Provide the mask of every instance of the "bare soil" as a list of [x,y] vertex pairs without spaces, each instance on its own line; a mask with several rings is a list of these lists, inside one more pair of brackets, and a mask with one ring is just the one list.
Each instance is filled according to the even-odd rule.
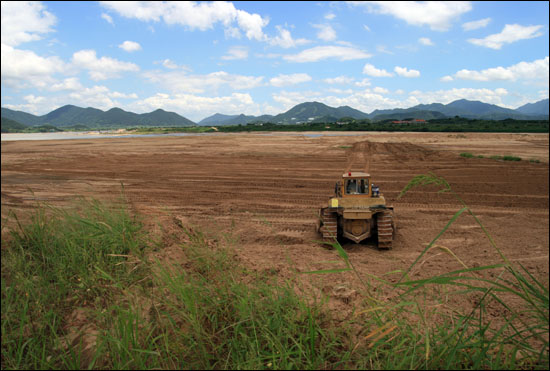
[[[367,142],[372,150],[370,169],[373,180],[394,209],[398,228],[392,251],[379,251],[373,241],[357,244],[341,241],[356,269],[365,280],[371,273],[395,282],[400,274],[390,272],[407,269],[421,252],[462,206],[451,195],[439,193],[437,187],[414,188],[399,200],[397,195],[415,175],[432,172],[445,178],[478,216],[505,255],[513,262],[519,262],[547,285],[549,269],[549,134],[407,133],[346,133],[321,135],[280,133],[261,134],[223,134],[171,137],[38,141],[1,142],[1,195],[3,227],[8,213],[35,206],[37,199],[55,205],[67,205],[77,195],[111,199],[123,190],[132,207],[145,217],[150,228],[173,237],[166,239],[174,246],[178,245],[180,224],[199,229],[220,245],[233,247],[244,266],[253,271],[283,279],[300,279],[311,292],[324,292],[331,297],[330,306],[344,316],[349,315],[352,304],[360,299],[357,277],[351,273],[320,275],[303,275],[298,272],[342,267],[333,251],[328,250],[317,242],[320,238],[315,229],[318,208],[325,205],[340,177]],[[466,266],[471,267],[502,262],[472,217],[463,214],[443,235],[437,243],[454,252]],[[442,249],[432,249],[411,272],[413,277],[429,276],[462,268],[461,264]],[[520,162],[500,161],[487,158],[493,155],[513,155],[523,158]],[[458,155],[466,151],[486,158],[464,158]],[[476,304],[474,299],[459,304],[466,310]],[[361,170],[363,164],[353,162],[350,169]],[[167,245],[167,254],[177,254]],[[504,315],[495,309],[494,316]]]

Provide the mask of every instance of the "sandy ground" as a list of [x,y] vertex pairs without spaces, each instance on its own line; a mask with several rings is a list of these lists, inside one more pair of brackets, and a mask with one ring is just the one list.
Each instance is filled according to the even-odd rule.
[[[415,188],[398,200],[397,195],[415,175],[431,172],[444,177],[479,217],[507,257],[522,264],[548,286],[549,240],[548,134],[362,133],[340,135],[262,134],[225,134],[173,137],[1,142],[1,196],[3,221],[10,211],[19,212],[34,205],[37,199],[56,205],[65,205],[77,195],[112,198],[121,193],[121,182],[127,198],[136,211],[145,216],[150,228],[174,234],[166,250],[178,247],[177,224],[182,223],[202,230],[221,244],[234,246],[242,263],[252,270],[281,278],[307,280],[306,287],[326,293],[334,299],[331,306],[345,314],[357,300],[358,280],[353,274],[301,275],[297,272],[342,267],[334,253],[316,242],[320,237],[315,230],[317,210],[327,202],[337,181],[362,142],[369,141],[374,152],[371,158],[371,174],[385,196],[394,207],[398,227],[392,251],[379,251],[371,240],[363,244],[342,242],[360,275],[376,274],[395,282],[399,275],[387,273],[407,268],[461,207],[451,195],[438,193],[436,187]],[[469,267],[502,262],[472,217],[463,214],[437,242],[451,250]],[[428,252],[411,273],[414,278],[460,269],[462,265],[440,249]],[[523,158],[521,162],[459,157],[460,152],[470,152],[476,155],[513,155]],[[362,164],[354,164],[353,170],[362,170]],[[466,309],[475,303],[461,303]],[[339,301],[346,290],[351,294]]]

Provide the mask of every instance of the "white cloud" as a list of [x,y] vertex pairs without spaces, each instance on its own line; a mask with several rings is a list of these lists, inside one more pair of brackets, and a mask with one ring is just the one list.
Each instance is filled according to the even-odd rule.
[[397,75],[410,78],[415,78],[420,76],[420,72],[418,70],[414,70],[414,69],[409,70],[405,67],[401,67],[397,66],[394,69],[394,70],[397,74]]
[[[374,89],[365,89],[357,92],[341,91],[334,92],[338,94],[344,94],[349,93],[348,95],[340,96],[325,96],[319,92],[310,91],[296,92],[281,91],[273,94],[272,96],[275,101],[283,105],[285,110],[290,108],[297,104],[307,101],[318,101],[333,107],[343,106],[347,105],[367,113],[371,112],[376,109],[393,108],[403,106],[400,101],[386,97],[381,94],[374,91]],[[379,92],[385,91],[384,88],[377,88]]]
[[477,29],[486,27],[490,22],[492,18],[486,18],[475,21],[467,22],[463,24],[462,25],[463,30],[464,28],[464,31],[469,31]]
[[174,62],[169,59],[165,59],[162,63],[163,66],[169,69],[176,69],[179,67]]
[[226,60],[243,60],[248,58],[248,48],[243,46],[234,46],[229,49],[227,54],[221,57],[221,59]]
[[394,55],[394,53],[388,50],[387,50],[386,46],[382,45],[378,45],[376,48],[376,49],[379,53],[383,53],[391,55]]
[[337,94],[348,94],[348,95],[353,93],[353,90],[351,89],[344,89],[332,88],[328,88],[330,89],[326,89],[326,91]]
[[372,89],[373,92],[379,94],[388,94],[389,92],[389,90],[385,88],[380,87],[376,87]]
[[363,71],[364,74],[375,77],[390,77],[394,75],[390,73],[383,69],[377,69],[376,67],[371,64],[365,64]]
[[24,96],[23,98],[28,104],[33,105],[39,104],[45,100],[45,97],[42,96],[36,97],[35,96],[31,94],[31,95]]
[[541,36],[543,33],[538,31],[543,27],[542,25],[530,26],[522,26],[518,24],[513,24],[511,25],[507,24],[500,33],[490,35],[482,39],[468,39],[468,42],[472,43],[472,44],[489,48],[498,50],[505,44],[516,42],[520,40],[529,39]]
[[107,94],[107,95],[112,98],[133,99],[138,99],[138,95],[135,93],[127,94],[114,91]]
[[365,78],[360,81],[356,82],[355,81],[355,85],[359,87],[363,87],[370,86],[371,84],[370,80],[367,78]]
[[50,90],[55,91],[76,91],[84,89],[84,88],[78,79],[79,78],[72,77],[71,78],[67,78],[62,81],[62,82],[54,84],[51,86]]
[[351,84],[353,83],[355,79],[351,77],[345,76],[341,75],[343,76],[340,76],[332,78],[327,78],[323,80],[325,83],[332,84]]
[[363,25],[363,27],[365,30],[370,32],[371,30],[369,26],[365,25]]
[[305,73],[297,73],[293,74],[284,75],[286,74],[281,74],[271,79],[270,80],[270,84],[276,87],[279,87],[291,85],[295,85],[301,83],[307,82],[312,80],[311,76]]
[[337,16],[333,13],[327,13],[324,17],[325,19],[330,20],[334,19]]
[[260,114],[259,107],[248,93],[233,93],[227,96],[211,97],[207,97],[190,94],[177,94],[171,95],[163,93],[158,93],[153,96],[149,97],[137,102],[134,102],[128,106],[138,112],[148,112],[160,108],[165,110],[177,112],[187,118],[197,122],[206,117],[218,112],[226,114]]
[[449,82],[454,81],[453,77],[448,75],[446,76],[444,76],[441,78],[440,79],[441,82]]
[[502,97],[508,95],[507,89],[498,88],[493,90],[489,89],[460,88],[460,89],[455,88],[449,90],[427,91],[421,91],[417,90],[409,93],[409,98],[410,102],[416,101],[417,103],[411,105],[422,104],[428,104],[436,102],[446,104],[456,100],[463,99],[479,101],[486,103],[503,106]]
[[53,32],[53,27],[57,21],[55,16],[49,12],[45,10],[44,5],[39,2],[23,1],[1,1],[1,41],[3,45],[16,46],[22,43],[41,39],[43,34]]
[[418,39],[419,43],[420,43],[427,46],[433,46],[434,44],[429,38],[423,37]]
[[24,88],[30,86],[40,88],[46,88],[55,82],[53,75],[57,73],[64,72],[67,68],[66,64],[57,56],[49,57],[42,57],[29,50],[24,50],[16,49],[8,45],[1,44],[1,76],[2,84],[16,88]]
[[130,41],[124,41],[122,44],[118,45],[118,47],[128,52],[132,52],[141,50],[142,49],[140,44],[136,42]]
[[445,31],[449,30],[453,21],[463,14],[470,11],[472,8],[471,3],[467,1],[427,1],[423,2],[411,1],[404,2],[398,1],[348,1],[350,5],[360,6],[364,7],[367,12],[390,15],[402,20],[412,25],[419,26],[428,25],[432,30],[439,31]]
[[223,1],[207,3],[185,2],[116,2],[104,1],[101,5],[127,18],[135,18],[142,21],[149,22],[159,22],[161,20],[170,25],[174,24],[183,26],[193,30],[197,29],[203,31],[211,29],[218,23],[222,24],[226,29],[230,29],[229,34],[235,36],[235,24],[240,31],[244,32],[247,38],[262,41],[266,39],[262,29],[268,24],[269,20],[257,14],[251,14],[245,11],[237,9],[232,3]]
[[97,58],[95,50],[82,50],[74,53],[72,59],[73,65],[80,68],[87,69],[89,72],[90,78],[96,81],[119,77],[121,72],[134,72],[139,71],[139,67],[135,64],[127,62],[123,62],[112,58],[106,57]]
[[317,46],[303,51],[294,55],[286,55],[282,57],[287,61],[300,63],[309,62],[316,62],[320,60],[331,58],[337,59],[341,61],[370,58],[372,55],[356,48],[340,46]]
[[318,29],[317,37],[320,39],[324,41],[332,41],[336,39],[337,37],[335,30],[333,29],[331,25],[327,24],[315,24],[312,26]]
[[548,84],[549,76],[549,57],[547,56],[546,58],[533,61],[534,62],[521,62],[508,67],[500,67],[491,68],[479,71],[475,71],[463,69],[455,73],[454,77],[459,79],[479,81],[497,81],[501,80],[516,81],[518,80],[533,81],[541,83]]
[[114,25],[114,24],[113,20],[111,16],[105,13],[102,13],[101,16],[101,18],[105,20],[112,25]]
[[279,46],[283,48],[289,48],[298,46],[306,44],[311,41],[303,38],[297,39],[293,39],[293,38],[289,30],[285,29],[281,26],[276,26],[279,34],[275,37],[269,39],[269,43],[275,46]]
[[258,77],[230,74],[224,71],[213,72],[205,75],[188,75],[185,71],[176,70],[168,72],[148,71],[142,75],[152,82],[160,85],[173,92],[200,93],[207,91],[216,91],[220,88],[226,86],[234,90],[251,89],[262,85],[263,80],[263,76]]

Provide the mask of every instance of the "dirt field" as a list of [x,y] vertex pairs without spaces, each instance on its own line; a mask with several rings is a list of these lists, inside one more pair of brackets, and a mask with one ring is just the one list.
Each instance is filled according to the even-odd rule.
[[[408,267],[461,207],[455,199],[433,187],[416,188],[397,201],[397,195],[414,175],[431,172],[444,177],[479,217],[508,258],[521,264],[548,285],[549,231],[548,134],[363,133],[363,134],[320,135],[283,134],[228,134],[172,137],[2,142],[1,173],[2,219],[12,210],[16,211],[33,206],[37,199],[56,205],[65,204],[78,194],[109,199],[119,194],[123,183],[126,196],[137,212],[146,216],[151,228],[176,233],[178,222],[200,229],[219,242],[232,245],[245,266],[256,271],[289,279],[298,272],[339,267],[335,254],[316,243],[319,238],[315,230],[317,209],[326,203],[359,142],[370,141],[375,151],[371,161],[371,175],[383,194],[394,206],[398,229],[392,251],[378,251],[374,243],[344,245],[357,270],[366,277],[367,273],[379,275]],[[471,217],[463,214],[439,240],[439,244],[450,249],[469,267],[502,261]],[[306,276],[313,290],[320,290],[337,298],[341,290],[353,292],[357,281],[351,273]],[[433,249],[413,271],[413,278],[462,268],[459,263],[440,249]],[[513,155],[523,158],[521,162],[459,157],[460,152],[470,152],[476,155]],[[330,304],[344,311],[351,305],[348,299]],[[178,246],[177,239],[171,238],[167,253]],[[356,164],[353,170],[362,170],[361,164]],[[395,281],[397,274],[385,276]],[[540,163],[528,161],[536,158]]]

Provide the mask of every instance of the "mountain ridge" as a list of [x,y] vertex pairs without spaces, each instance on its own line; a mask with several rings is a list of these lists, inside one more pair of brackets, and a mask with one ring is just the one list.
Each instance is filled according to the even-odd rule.
[[270,122],[278,124],[292,124],[312,122],[334,122],[344,118],[349,118],[357,120],[368,119],[375,121],[390,119],[402,119],[410,117],[418,119],[427,119],[459,116],[464,118],[499,120],[510,118],[519,120],[538,119],[548,119],[549,99],[544,99],[534,103],[529,103],[514,110],[483,102],[460,99],[447,104],[435,103],[418,105],[413,107],[378,110],[377,109],[368,114],[348,106],[332,107],[320,102],[306,102],[298,104],[287,111],[276,115],[266,115],[256,116],[240,114],[236,115],[228,115],[217,113],[203,119],[196,123],[174,112],[170,112],[159,109],[148,113],[138,114],[115,107],[105,111],[91,107],[84,108],[72,105],[66,105],[58,108],[42,116],[37,116],[21,111],[17,111],[2,107],[1,112],[3,117],[28,126],[52,125],[60,128],[78,125],[90,127],[106,126],[115,127],[142,126],[191,126],[244,125],[255,122]]
[[72,105],[65,105],[54,110],[42,116],[37,116],[21,111],[12,110],[4,107],[1,108],[1,116],[15,121],[28,126],[52,125],[61,128],[79,125],[84,125],[90,128],[101,126],[117,127],[138,126],[195,126],[194,122],[176,113],[165,111],[160,109],[147,113],[139,114],[123,110],[121,108],[115,107],[105,111],[91,107],[84,108]]

